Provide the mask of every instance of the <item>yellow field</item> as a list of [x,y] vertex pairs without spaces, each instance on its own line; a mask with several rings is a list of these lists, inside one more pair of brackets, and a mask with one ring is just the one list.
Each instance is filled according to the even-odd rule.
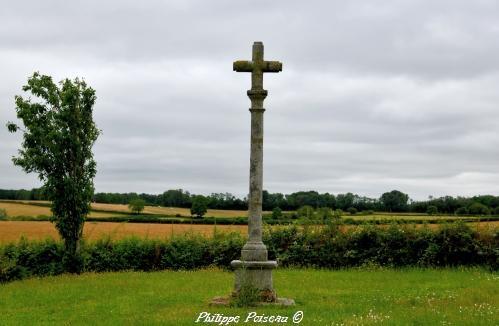
[[[51,215],[48,207],[43,207],[29,204],[50,203],[46,201],[16,201],[16,203],[8,202],[0,200],[0,208],[6,208],[8,216],[28,216]],[[107,211],[105,212],[92,212],[91,217],[104,217],[117,216],[117,214],[110,214],[106,212],[129,213],[130,211],[128,205],[118,204],[91,203],[92,210]],[[166,215],[170,215],[174,216],[178,214],[183,217],[191,217],[190,209],[186,208],[152,206],[145,206],[143,213],[149,214]],[[205,215],[207,217],[247,217],[247,210],[221,210],[209,209]]]
[[[41,215],[49,216],[52,215],[49,207],[45,207],[41,206],[31,205],[23,203],[17,203],[1,202],[0,200],[0,208],[5,209],[7,213],[7,216],[11,217],[22,216],[31,216],[35,217]],[[103,218],[115,216],[120,215],[115,213],[99,212],[91,212],[89,216],[97,218]]]
[[[86,222],[84,228],[84,237],[88,240],[94,240],[99,239],[105,236],[109,236],[113,239],[120,239],[129,236],[135,236],[145,238],[163,239],[176,235],[190,233],[211,236],[215,230],[215,226],[211,225],[179,224],[128,223],[95,222]],[[60,239],[60,238],[52,222],[26,221],[0,221],[0,243],[16,242],[23,236],[30,240],[42,240],[46,238]],[[243,225],[216,225],[217,232],[238,232],[245,235],[247,234],[247,226]],[[469,223],[469,225],[479,231],[489,231],[499,229],[499,222],[491,222]],[[343,230],[362,227],[353,225],[345,225],[340,228]],[[432,224],[428,226],[433,229],[440,226],[437,224]],[[272,228],[281,228],[284,226],[272,226]],[[320,226],[311,226],[318,229],[323,228]],[[415,226],[418,227],[423,227],[422,223]],[[390,227],[387,225],[382,225],[381,228]]]
[[[143,213],[162,215],[178,215],[182,216],[187,217],[191,216],[190,209],[186,208],[171,207],[153,206],[145,206]],[[238,217],[247,216],[247,210],[219,210],[209,209],[205,215],[207,217]],[[94,209],[117,212],[130,212],[130,211],[127,205],[119,204],[112,204],[92,203],[92,208]]]
[[[211,236],[216,228],[212,225],[169,224],[122,223],[100,222],[86,222],[84,228],[84,235],[85,239],[92,240],[99,239],[105,236],[109,236],[113,239],[120,239],[129,236],[133,236],[163,239],[174,235],[190,233],[199,234],[207,236]],[[56,229],[52,223],[48,222],[18,221],[0,221],[0,243],[16,242],[23,236],[30,240],[41,240],[47,238],[60,239]],[[247,226],[241,225],[220,225],[216,227],[217,232],[239,232],[243,234],[247,234]]]

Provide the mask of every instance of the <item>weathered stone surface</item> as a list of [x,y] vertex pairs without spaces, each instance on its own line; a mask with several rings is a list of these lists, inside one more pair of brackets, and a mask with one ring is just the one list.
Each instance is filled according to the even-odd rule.
[[247,269],[273,269],[277,268],[278,264],[277,261],[251,261],[239,260],[235,260],[231,262],[231,267],[235,269],[240,269],[238,268]]
[[237,292],[245,285],[249,285],[253,287],[262,291],[273,291],[272,268],[251,269],[243,268],[236,268],[235,271],[235,282],[234,291]]
[[262,198],[263,176],[263,115],[265,110],[263,107],[263,102],[267,95],[267,91],[263,89],[263,72],[277,72],[282,71],[282,63],[275,61],[264,61],[264,47],[262,42],[254,42],[252,52],[252,61],[235,61],[233,64],[233,70],[239,72],[251,72],[252,83],[251,88],[247,93],[251,101],[251,135],[249,203],[248,232],[249,237],[247,242],[243,248],[241,254],[242,260],[249,261],[266,261],[268,258],[267,250],[262,241]]
[[263,177],[263,140],[264,122],[263,118],[265,110],[263,104],[268,92],[263,89],[263,73],[270,72],[282,72],[282,63],[275,61],[264,61],[264,48],[262,42],[253,42],[252,61],[234,61],[233,70],[239,72],[251,72],[251,89],[246,92],[251,101],[251,141],[250,164],[249,197],[248,228],[248,241],[243,247],[241,253],[241,260],[232,261],[231,265],[235,270],[235,279],[234,296],[238,293],[243,285],[248,285],[260,290],[262,294],[262,302],[279,302],[273,288],[272,275],[272,269],[277,268],[277,262],[268,260],[268,251],[262,240],[262,199]]

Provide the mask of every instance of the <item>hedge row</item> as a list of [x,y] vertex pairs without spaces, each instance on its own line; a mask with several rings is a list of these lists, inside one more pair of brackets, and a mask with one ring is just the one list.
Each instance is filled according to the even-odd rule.
[[[419,228],[394,225],[387,227],[363,226],[341,231],[338,225],[319,228],[309,228],[285,227],[266,232],[264,241],[269,248],[269,258],[278,259],[281,266],[311,267],[320,268],[340,268],[375,264],[382,266],[400,267],[405,266],[419,266],[423,267],[440,266],[481,265],[497,271],[499,264],[499,231],[494,231],[478,233],[463,223],[456,223],[442,226],[435,230],[424,227]],[[228,267],[231,260],[238,259],[245,239],[237,233],[217,234],[210,238],[190,235],[178,236],[165,240],[131,238],[115,241],[108,238],[84,244],[82,250],[85,271],[97,272],[130,270],[147,271],[169,269],[193,269],[211,266]],[[65,273],[62,266],[63,248],[62,243],[51,240],[40,242],[21,241],[15,244],[10,244],[0,248],[0,282],[4,282],[34,276],[54,275]]]
[[[247,217],[205,217],[201,219],[186,217],[150,215],[134,215],[130,214],[126,216],[119,216],[103,218],[89,217],[85,218],[87,222],[113,222],[120,223],[124,222],[131,223],[174,224],[227,225],[247,225],[248,221]],[[456,217],[448,216],[450,217],[428,218],[416,218],[412,217],[407,219],[401,218],[364,219],[354,219],[350,217],[342,217],[338,222],[349,225],[376,225],[403,224],[439,224],[452,223],[457,221],[466,222],[486,222],[499,221],[499,216],[480,216]],[[288,225],[297,224],[295,225],[313,224],[320,225],[325,223],[324,221],[317,220],[293,219],[289,217],[285,217],[280,219],[274,219],[269,215],[263,217],[265,224],[272,225]],[[9,217],[8,220],[17,221],[50,221],[52,216],[40,215],[38,216],[21,216]],[[329,219],[326,223],[331,222]]]

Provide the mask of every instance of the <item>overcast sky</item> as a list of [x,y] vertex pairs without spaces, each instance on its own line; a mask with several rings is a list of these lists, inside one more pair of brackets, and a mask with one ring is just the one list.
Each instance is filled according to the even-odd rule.
[[499,194],[499,1],[401,1],[187,1],[37,1],[16,0],[3,4],[0,16],[0,188],[29,188],[39,186],[36,175],[27,175],[10,161],[21,143],[21,134],[9,134],[4,126],[8,120],[15,121],[14,98],[34,70],[57,79],[83,77],[98,93],[93,117],[102,133],[94,147],[98,170],[95,182],[97,192],[136,192],[159,193],[167,189],[182,188],[195,193],[228,192],[243,196],[247,193],[249,172],[250,103],[245,91],[250,87],[250,74],[232,72],[232,61],[251,58],[252,41],[264,41],[266,59],[283,61],[283,72],[264,75],[264,87],[270,92],[265,102],[264,189],[287,193],[303,190],[337,193],[351,192],[376,197],[389,190],[398,189],[417,199],[445,195]]

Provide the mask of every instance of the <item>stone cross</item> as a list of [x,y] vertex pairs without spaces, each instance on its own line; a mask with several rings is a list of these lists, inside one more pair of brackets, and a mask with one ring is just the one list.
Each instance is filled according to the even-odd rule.
[[282,63],[277,61],[264,61],[264,47],[262,42],[254,42],[253,46],[252,61],[234,61],[233,70],[237,72],[251,72],[251,89],[246,92],[251,101],[251,140],[249,194],[248,231],[248,240],[241,251],[241,260],[232,261],[231,266],[236,269],[236,279],[235,292],[237,293],[243,284],[248,284],[261,290],[266,296],[265,301],[275,301],[276,297],[272,287],[272,281],[271,270],[277,266],[277,262],[268,260],[268,254],[266,246],[262,243],[262,194],[263,172],[263,115],[264,111],[263,102],[267,95],[267,91],[263,89],[263,73],[270,72],[276,73],[282,71]]

